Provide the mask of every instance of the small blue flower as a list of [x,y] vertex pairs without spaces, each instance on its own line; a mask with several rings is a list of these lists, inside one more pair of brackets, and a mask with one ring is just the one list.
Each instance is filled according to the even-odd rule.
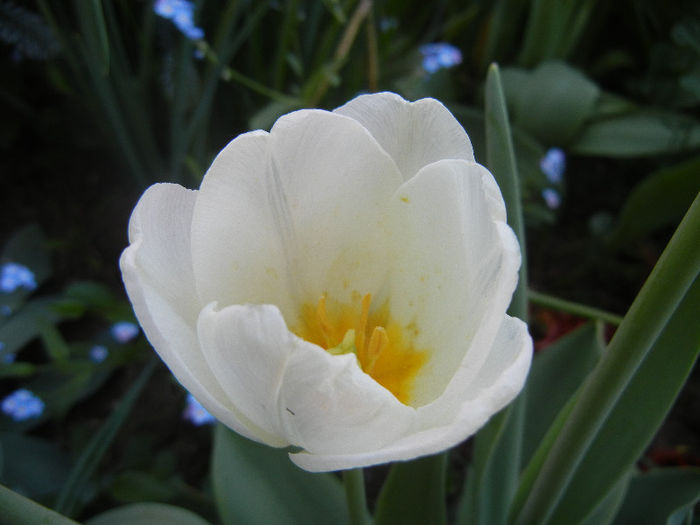
[[449,68],[462,63],[462,55],[459,49],[452,45],[447,43],[430,43],[421,46],[419,49],[423,56],[423,68],[427,73],[431,74],[443,68]]
[[109,353],[107,348],[102,345],[94,345],[89,351],[89,357],[91,361],[98,364],[102,362],[107,358]]
[[558,184],[562,182],[563,176],[566,166],[566,156],[563,150],[556,148],[550,148],[542,158],[540,161],[540,169],[551,183]]
[[191,40],[201,40],[204,36],[204,30],[194,25],[194,6],[192,2],[187,0],[156,0],[153,8],[155,13],[164,18],[171,20],[177,28]]
[[8,305],[3,305],[1,306],[0,307],[0,314],[2,314],[4,316],[10,316],[12,312],[12,308]]
[[19,288],[24,288],[28,290],[34,290],[37,286],[34,273],[27,267],[18,263],[8,262],[2,266],[0,273],[0,291],[8,293],[12,292]]
[[111,328],[111,333],[113,338],[120,343],[126,343],[131,340],[138,335],[139,329],[137,325],[131,322],[125,321],[121,321],[114,324]]
[[547,188],[542,191],[542,196],[545,201],[547,205],[550,209],[557,209],[561,203],[561,199],[559,193],[555,189]]
[[186,401],[186,406],[183,412],[183,418],[196,426],[214,423],[216,420],[192,395],[188,393]]
[[16,354],[12,353],[7,353],[2,356],[2,362],[6,364],[13,364],[16,358]]
[[40,416],[44,409],[44,402],[27,389],[18,389],[4,398],[1,405],[2,412],[16,421],[22,421]]

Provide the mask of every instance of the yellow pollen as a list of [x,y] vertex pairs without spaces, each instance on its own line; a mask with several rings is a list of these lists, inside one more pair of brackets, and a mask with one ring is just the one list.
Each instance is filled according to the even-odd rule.
[[293,330],[297,335],[310,342],[319,345],[334,355],[354,353],[363,371],[394,394],[402,403],[409,404],[414,379],[427,360],[427,351],[414,349],[413,340],[419,333],[414,322],[404,327],[390,317],[387,304],[371,310],[372,294],[361,295],[355,292],[352,296],[352,304],[342,303],[329,298],[324,293],[320,298],[317,305],[302,305],[298,328]]

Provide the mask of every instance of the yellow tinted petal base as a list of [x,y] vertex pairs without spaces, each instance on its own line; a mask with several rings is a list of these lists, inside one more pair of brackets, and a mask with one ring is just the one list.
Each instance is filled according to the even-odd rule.
[[403,326],[391,319],[387,304],[371,309],[371,294],[353,293],[351,305],[328,298],[324,293],[316,304],[306,304],[301,307],[299,326],[291,330],[298,336],[325,349],[330,353],[336,355],[354,352],[363,371],[388,390],[401,402],[408,405],[411,400],[411,390],[414,379],[427,360],[427,351],[416,350],[413,345],[413,338],[419,334],[415,325]]

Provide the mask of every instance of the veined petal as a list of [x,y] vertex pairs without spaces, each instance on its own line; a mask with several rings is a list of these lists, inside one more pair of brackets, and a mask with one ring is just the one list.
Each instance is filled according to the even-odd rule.
[[[197,193],[173,184],[159,184],[151,187],[145,192],[132,214],[129,226],[130,246],[125,249],[120,259],[120,265],[126,289],[140,323],[148,339],[176,377],[210,412],[233,429],[249,438],[260,440],[260,430],[251,425],[231,404],[203,359],[194,331],[200,306],[196,299],[191,262],[189,228]],[[273,442],[273,436],[266,436]]]
[[447,109],[436,99],[422,99],[412,103],[393,93],[385,92],[359,96],[333,111],[352,118],[361,123],[394,160],[399,168],[405,181],[412,178],[420,169],[429,164],[442,159],[460,159],[475,161],[470,140],[462,127]]
[[478,164],[461,160],[443,160],[427,166],[398,190],[391,203],[391,251],[395,254],[390,281],[391,314],[415,331],[415,347],[429,352],[428,361],[416,378],[413,389],[413,407],[428,404],[440,396],[462,362],[475,374],[480,368],[489,351],[515,287],[520,258],[517,242],[510,228],[502,221],[498,206],[490,198],[489,173]]
[[530,366],[532,355],[532,342],[525,324],[518,320],[506,316],[500,328],[492,348],[493,352],[480,368],[479,381],[470,384],[466,397],[462,397],[466,392],[451,392],[448,398],[458,406],[433,406],[418,408],[418,417],[412,431],[384,448],[353,454],[311,454],[304,452],[290,454],[290,458],[299,466],[309,471],[316,472],[362,467],[386,462],[410,460],[420,456],[436,453],[456,445],[472,435],[487,422],[489,418],[515,398],[522,388]]
[[402,435],[415,417],[415,411],[397,401],[394,396],[361,371],[353,354],[334,356],[322,349],[297,337],[289,332],[279,310],[273,305],[232,305],[217,311],[213,303],[202,311],[198,327],[200,342],[206,359],[227,394],[254,424],[268,432],[281,436],[291,444],[315,453],[341,450],[351,452],[384,447]]
[[261,130],[238,136],[219,153],[203,179],[192,218],[192,260],[197,291],[202,305],[215,301],[222,305],[250,303],[275,303],[284,311],[294,310],[290,287],[291,278],[270,201],[270,181],[267,172],[269,153],[269,134]]
[[217,301],[220,305],[252,303],[278,305],[287,320],[291,321],[298,312],[295,305],[316,301],[325,291],[342,300],[350,297],[349,282],[357,289],[375,288],[385,276],[387,264],[388,253],[374,248],[382,230],[384,204],[402,181],[394,163],[362,126],[352,119],[324,111],[302,110],[281,117],[269,133],[259,132],[243,135],[233,141],[220,153],[205,177],[195,209],[193,225],[193,257],[197,287],[203,302]]

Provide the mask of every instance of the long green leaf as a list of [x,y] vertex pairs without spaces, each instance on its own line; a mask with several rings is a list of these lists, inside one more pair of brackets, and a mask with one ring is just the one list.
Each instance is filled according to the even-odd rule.
[[670,517],[676,512],[685,508],[692,507],[700,498],[700,468],[674,468],[654,470],[646,473],[639,473],[631,479],[628,493],[615,522],[616,525],[635,525],[643,523],[664,524],[671,524]]
[[590,447],[551,519],[551,523],[572,523],[603,498],[617,480],[624,476],[632,467],[654,436],[690,373],[700,351],[700,325],[697,321],[700,310],[700,281],[696,280],[615,405]]
[[293,464],[285,451],[258,444],[239,436],[222,425],[218,425],[215,432],[214,449],[212,456],[212,472],[214,492],[221,519],[224,524],[255,525],[266,523],[281,525],[348,524],[348,518],[343,489],[338,479],[330,474],[313,474],[302,470]]
[[[513,404],[491,420],[477,435],[475,441],[474,468],[468,477],[459,512],[460,523],[493,525],[505,522],[509,503],[516,489],[521,455],[525,391]],[[489,69],[486,84],[485,128],[486,132],[487,164],[500,186],[508,213],[508,222],[517,235],[523,255],[518,284],[509,309],[510,314],[527,321],[527,276],[524,227],[518,174],[505,99],[501,82],[498,66],[494,64]]]
[[134,404],[154,369],[157,361],[151,360],[127,392],[121,402],[86,446],[76,463],[66,483],[57,500],[56,509],[60,512],[70,515],[76,511],[80,504],[80,498],[88,481],[97,468],[102,458],[130,413]]
[[527,322],[527,276],[525,230],[522,215],[521,191],[506,104],[498,66],[494,64],[489,67],[486,83],[486,95],[485,118],[487,157],[487,166],[495,178],[501,190],[506,206],[508,217],[508,223],[513,229],[519,241],[522,255],[522,261],[519,274],[518,286],[513,296],[509,313]]
[[421,525],[429,523],[433,525],[445,524],[447,520],[446,511],[446,475],[447,453],[443,453],[421,458],[408,462],[398,462],[393,465],[378,499],[375,515],[375,525]]
[[78,525],[76,522],[25,497],[9,489],[0,484],[0,509],[2,509],[2,523],[5,525],[26,525],[30,523],[38,525]]
[[606,353],[583,387],[577,403],[545,462],[525,504],[515,522],[519,525],[542,524],[547,523],[568,487],[587,451],[598,435],[604,423],[650,349],[666,325],[700,271],[700,197],[696,197],[695,201],[674,235],[619,328]]
[[537,448],[556,416],[577,390],[579,386],[598,361],[603,351],[594,323],[589,323],[564,337],[535,356],[528,379],[528,393],[526,405],[523,445],[523,459],[528,460]]
[[157,503],[137,503],[116,508],[100,514],[86,521],[85,525],[208,525],[207,521],[190,511],[176,506]]

